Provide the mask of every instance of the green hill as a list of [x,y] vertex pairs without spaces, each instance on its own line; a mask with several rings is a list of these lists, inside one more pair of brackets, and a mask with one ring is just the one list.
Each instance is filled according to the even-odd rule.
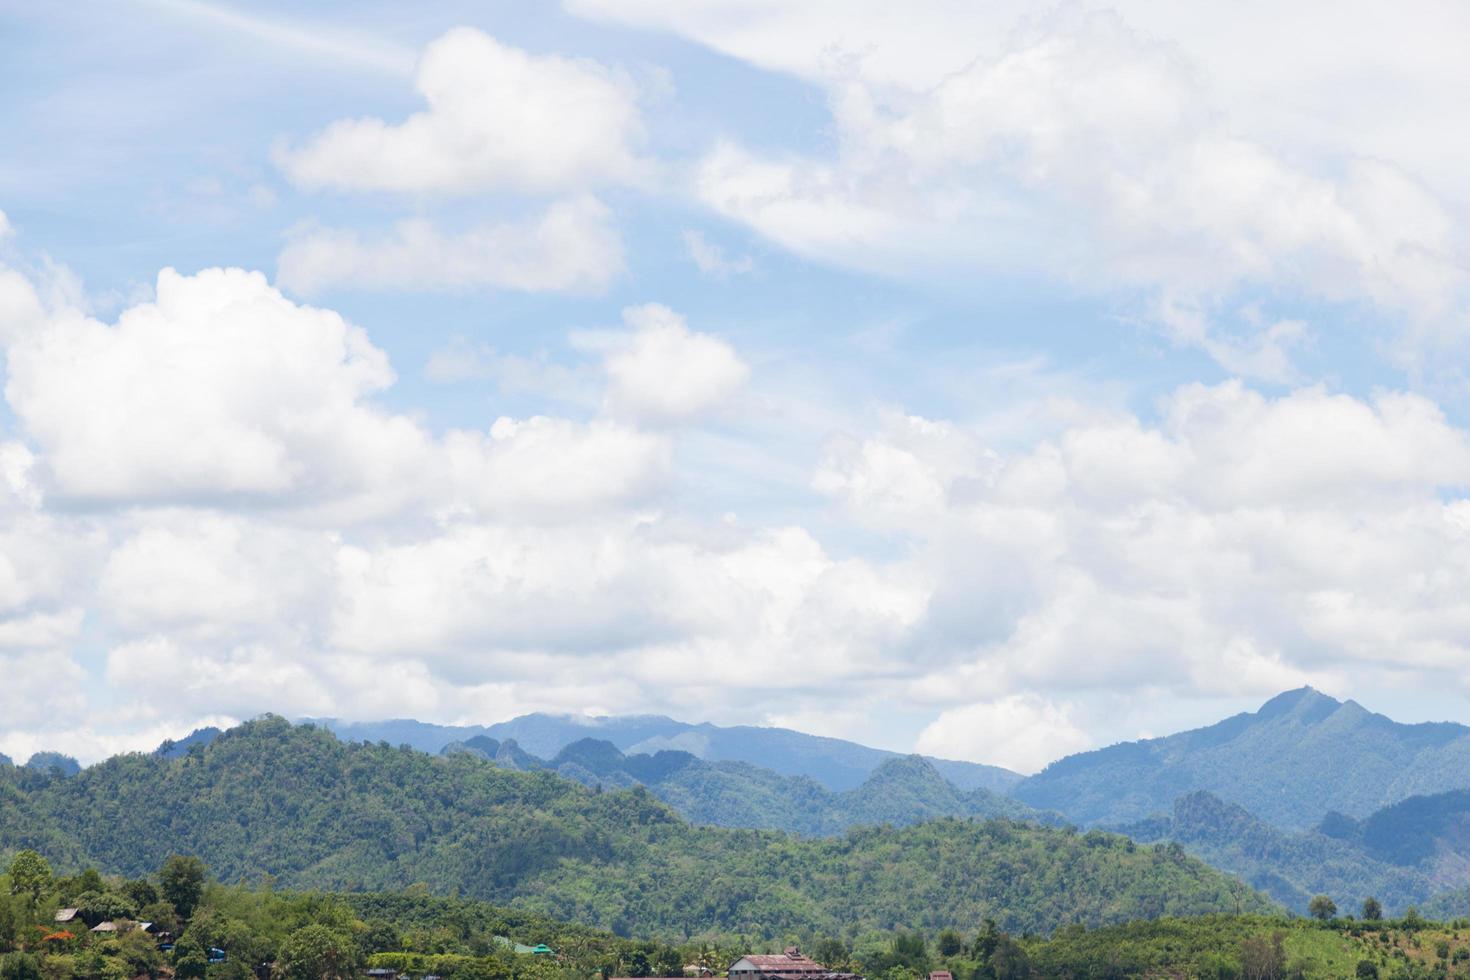
[[1409,797],[1470,787],[1470,727],[1448,723],[1402,725],[1350,701],[1341,702],[1308,688],[1278,695],[1256,712],[1237,715],[1209,727],[1144,741],[1124,743],[1063,758],[1015,787],[1012,796],[1036,808],[1056,811],[1084,825],[1129,823],[1169,811],[1176,798],[1204,789],[1278,826],[1299,831],[1314,826],[1333,809],[1356,819]]
[[983,788],[961,791],[942,775],[932,761],[921,756],[893,757],[881,763],[860,785],[843,792],[832,792],[807,776],[790,776],[744,762],[707,762],[687,752],[664,750],[651,754],[626,755],[611,742],[588,738],[563,747],[552,760],[537,759],[521,750],[517,742],[480,736],[445,747],[444,754],[470,753],[512,769],[546,769],[589,786],[614,789],[643,785],[690,821],[709,825],[786,831],[811,836],[835,835],[855,826],[887,823],[906,825],[940,817],[1008,817],[1056,824],[1060,819]]
[[1152,916],[1269,908],[1266,899],[1171,847],[1141,847],[1122,837],[1000,820],[981,822],[948,819],[902,828],[868,828],[825,839],[690,825],[643,789],[599,793],[549,772],[507,771],[466,753],[441,758],[383,745],[342,743],[326,731],[268,718],[236,728],[176,759],[141,754],[116,757],[65,779],[11,767],[0,772],[0,849],[34,847],[63,868],[93,864],[107,871],[138,876],[174,853],[197,853],[225,880],[253,880],[268,872],[285,887],[383,891],[421,883],[434,892],[485,899],[617,931],[668,937],[724,933],[766,937],[818,933],[841,936],[872,928],[969,926],[989,916],[1010,930],[1043,932],[1069,922],[1105,923]]

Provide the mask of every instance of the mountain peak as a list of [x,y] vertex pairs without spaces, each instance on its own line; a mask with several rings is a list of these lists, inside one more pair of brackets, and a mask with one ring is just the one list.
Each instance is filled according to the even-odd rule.
[[1329,713],[1342,705],[1342,703],[1310,686],[1304,686],[1277,695],[1266,701],[1256,713],[1257,717],[1264,718],[1276,717],[1288,714],[1305,712],[1310,714]]

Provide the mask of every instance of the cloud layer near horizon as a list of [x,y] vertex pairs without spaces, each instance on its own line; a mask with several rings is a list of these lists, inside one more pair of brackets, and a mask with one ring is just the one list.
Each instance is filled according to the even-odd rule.
[[[1031,770],[1067,751],[1152,730],[1163,701],[1239,705],[1296,685],[1428,692],[1463,703],[1470,638],[1470,443],[1461,366],[1469,337],[1462,108],[1464,8],[1428,1],[1390,18],[1363,4],[1189,10],[1141,1],[1059,5],[732,0],[569,0],[521,32],[411,18],[421,46],[415,71],[327,31],[312,48],[378,73],[313,100],[266,73],[231,61],[230,84],[197,96],[212,114],[244,69],[260,79],[264,133],[240,159],[191,157],[150,203],[167,256],[154,262],[111,183],[86,248],[51,256],[44,207],[0,222],[0,678],[0,751],[59,748],[88,758],[255,713],[489,721],[528,711],[659,711],[710,721],[771,723]],[[77,125],[87,151],[38,159],[0,150],[0,193],[55,169],[55,202],[92,183],[91,154],[122,173],[176,147],[188,95],[148,74],[129,114],[94,111]],[[161,90],[171,94],[152,137],[130,135]],[[39,116],[93,101],[33,93]],[[18,116],[19,147],[49,129]],[[188,251],[212,224],[220,239]]]
[[[60,740],[91,756],[112,743],[74,730],[89,706],[75,682],[87,669],[69,652],[85,616],[109,641],[99,669],[144,732],[269,709],[297,715],[504,717],[520,711],[649,708],[735,719],[710,705],[782,694],[788,724],[835,696],[864,712],[896,699],[934,712],[919,748],[1031,769],[1090,741],[1072,704],[1128,684],[1177,692],[1258,696],[1308,681],[1336,688],[1352,677],[1414,673],[1454,685],[1470,604],[1459,585],[1470,572],[1470,504],[1453,493],[1470,482],[1470,438],[1422,396],[1385,392],[1369,402],[1308,387],[1270,398],[1234,382],[1177,388],[1152,424],[1125,413],[1069,421],[1027,447],[998,452],[973,425],[884,411],[865,430],[832,434],[810,480],[844,519],[903,544],[887,559],[832,553],[808,527],[688,518],[670,507],[683,421],[739,401],[749,371],[736,351],[659,306],[629,310],[625,327],[578,340],[601,364],[606,415],[585,422],[540,415],[436,434],[373,403],[395,372],[367,335],[332,312],[291,302],[256,273],[212,269],[188,277],[165,269],[154,296],[105,323],[63,306],[8,334],[6,398],[20,427],[5,443],[5,564],[0,567],[0,643],[12,677],[1,709],[19,724],[0,743],[12,749]],[[73,684],[31,683],[39,657]],[[160,678],[172,678],[168,700],[148,697]],[[12,304],[44,309],[35,291]]]

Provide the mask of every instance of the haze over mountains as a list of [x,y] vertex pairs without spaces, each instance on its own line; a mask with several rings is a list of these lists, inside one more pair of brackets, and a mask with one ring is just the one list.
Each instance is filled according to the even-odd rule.
[[[512,740],[527,752],[547,760],[572,743],[589,738],[607,741],[629,755],[669,750],[683,751],[710,762],[740,761],[753,763],[781,774],[807,776],[834,792],[853,789],[884,761],[901,757],[902,753],[873,748],[845,740],[768,727],[692,724],[657,715],[602,717],[531,714],[488,726],[443,726],[402,719],[380,722],[345,722],[334,719],[306,719],[327,728],[348,741],[386,741],[393,745],[405,744],[435,754],[451,743],[482,736],[500,741]],[[930,758],[937,770],[960,790],[984,789],[1004,793],[1025,777],[999,766]]]
[[1155,739],[1124,743],[1063,758],[1018,784],[1011,795],[1035,807],[1058,810],[1081,824],[1121,824],[1170,811],[1177,797],[1205,789],[1280,827],[1300,830],[1316,825],[1329,810],[1361,818],[1382,807],[1416,795],[1470,787],[1470,727],[1453,723],[1401,724],[1350,701],[1342,702],[1307,687],[1275,696],[1254,713],[1242,713],[1210,726]]

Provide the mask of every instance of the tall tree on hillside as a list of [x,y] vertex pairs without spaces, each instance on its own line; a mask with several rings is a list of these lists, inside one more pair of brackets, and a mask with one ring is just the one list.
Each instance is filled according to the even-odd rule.
[[1331,898],[1324,894],[1319,894],[1311,899],[1308,908],[1309,914],[1319,920],[1325,922],[1333,918],[1337,912],[1337,907]]
[[19,851],[12,860],[8,871],[13,895],[22,896],[33,905],[39,901],[41,895],[50,887],[52,880],[52,870],[45,858],[36,851],[27,849]]
[[1381,905],[1376,897],[1370,896],[1363,901],[1361,916],[1364,920],[1376,922],[1381,920],[1383,913]]
[[160,880],[164,896],[174,907],[181,919],[188,921],[201,898],[207,877],[207,867],[198,857],[174,855],[165,861],[160,872]]
[[312,924],[297,930],[282,944],[278,960],[283,975],[291,980],[349,980],[355,973],[360,957],[352,938],[321,924]]

